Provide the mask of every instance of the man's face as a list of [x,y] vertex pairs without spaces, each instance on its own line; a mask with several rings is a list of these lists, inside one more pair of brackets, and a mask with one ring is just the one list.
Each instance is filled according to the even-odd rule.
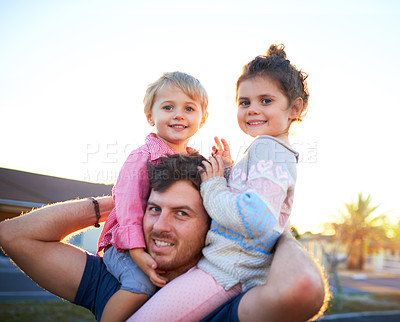
[[158,264],[158,269],[166,272],[174,277],[178,276],[197,264],[202,255],[201,251],[204,246],[206,234],[209,227],[209,218],[203,206],[199,191],[194,188],[190,182],[182,180],[176,182],[163,192],[151,191],[143,221],[143,228],[147,249],[150,254]]

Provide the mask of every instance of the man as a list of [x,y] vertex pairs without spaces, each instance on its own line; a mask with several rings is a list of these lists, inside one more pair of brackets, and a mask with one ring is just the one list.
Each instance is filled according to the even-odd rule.
[[[68,244],[62,240],[72,233],[95,224],[97,220],[91,200],[76,200],[46,207],[11,220],[0,223],[0,245],[19,267],[36,282],[45,289],[67,300],[88,308],[100,319],[105,305],[125,305],[112,297],[121,288],[116,279],[107,272],[101,258],[87,254],[82,250]],[[166,159],[158,166],[152,168],[149,173],[152,188],[143,222],[144,233],[148,252],[154,257],[162,274],[170,280],[182,274],[195,265],[200,257],[209,223],[209,219],[203,207],[201,198],[198,190],[201,182],[197,167],[204,159],[200,156],[186,156],[176,155]],[[305,321],[318,312],[324,301],[324,286],[320,274],[313,261],[287,232],[279,241],[266,285],[256,287],[222,307],[209,321],[214,321],[218,319],[248,321],[268,320],[269,321]],[[104,221],[113,207],[112,197],[95,198],[99,204],[100,222]]]

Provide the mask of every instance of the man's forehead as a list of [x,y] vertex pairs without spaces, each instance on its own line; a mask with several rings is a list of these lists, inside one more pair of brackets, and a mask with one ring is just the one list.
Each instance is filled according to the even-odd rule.
[[198,208],[199,206],[203,207],[201,196],[199,191],[193,187],[191,183],[185,180],[181,180],[174,183],[168,188],[164,191],[159,191],[151,190],[150,197],[149,195],[148,203],[155,204],[161,207],[176,208],[187,208],[189,207],[193,209]]

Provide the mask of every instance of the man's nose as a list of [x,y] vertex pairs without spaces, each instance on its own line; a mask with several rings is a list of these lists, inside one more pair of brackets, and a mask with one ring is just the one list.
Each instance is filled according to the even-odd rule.
[[157,218],[153,226],[153,230],[159,232],[167,232],[171,230],[171,216],[165,211],[163,211]]

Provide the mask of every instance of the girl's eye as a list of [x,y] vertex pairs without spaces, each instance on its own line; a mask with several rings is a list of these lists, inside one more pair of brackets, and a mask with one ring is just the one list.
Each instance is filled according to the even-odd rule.
[[272,100],[267,98],[263,98],[265,99],[262,99],[261,103],[262,101],[262,104],[268,104],[272,102]]
[[242,100],[244,101],[240,101],[239,104],[240,107],[245,107],[250,105],[250,102],[246,100]]
[[187,106],[185,109],[185,110],[191,112],[189,111],[194,111],[194,110],[191,106]]
[[166,111],[172,110],[172,106],[164,106],[163,109],[168,110]]

